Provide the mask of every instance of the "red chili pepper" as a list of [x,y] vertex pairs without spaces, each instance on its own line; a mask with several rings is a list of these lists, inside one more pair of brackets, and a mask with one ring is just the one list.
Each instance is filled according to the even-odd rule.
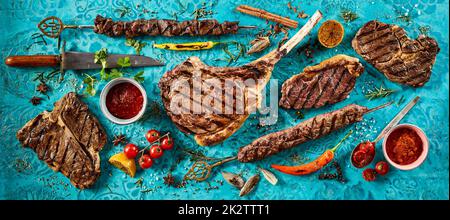
[[309,163],[301,165],[295,166],[287,166],[272,164],[271,167],[281,172],[292,175],[305,175],[313,173],[319,170],[325,166],[330,162],[332,161],[334,157],[334,153],[343,142],[353,131],[352,130],[347,133],[347,134],[338,144],[331,149],[326,150],[323,154],[313,161]]

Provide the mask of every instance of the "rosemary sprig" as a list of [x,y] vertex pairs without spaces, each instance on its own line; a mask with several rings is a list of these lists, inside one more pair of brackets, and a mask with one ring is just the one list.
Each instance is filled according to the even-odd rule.
[[[213,10],[211,9],[214,5],[214,2],[210,2],[212,3],[208,6],[207,7],[206,2],[203,2],[201,7],[194,10],[192,14],[193,15],[195,20],[202,18],[204,18],[214,14]],[[208,8],[209,6],[209,10]]]
[[429,36],[428,35],[431,28],[429,25],[425,25],[427,26],[421,26],[418,28],[420,33],[423,35]]
[[118,13],[120,18],[122,18],[126,15],[131,13],[131,8],[126,6],[122,6],[119,8],[115,9],[115,12]]
[[368,91],[365,95],[366,98],[370,100],[379,98],[383,98],[388,96],[395,92],[396,92],[396,90],[385,88],[382,86],[378,87],[380,88],[376,88]]
[[344,20],[344,21],[348,23],[353,21],[359,18],[359,15],[352,11],[348,9],[343,9],[341,12],[341,16]]

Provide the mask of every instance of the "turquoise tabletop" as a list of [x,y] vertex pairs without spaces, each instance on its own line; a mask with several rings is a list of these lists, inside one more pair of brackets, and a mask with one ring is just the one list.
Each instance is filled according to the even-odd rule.
[[[134,1],[118,0],[88,1],[42,0],[0,0],[0,44],[2,60],[11,55],[38,54],[58,54],[58,40],[42,36],[36,25],[45,17],[57,16],[66,24],[82,24],[91,25],[98,14],[118,20],[133,20],[139,18],[153,18],[186,20],[194,18],[197,10],[203,8],[206,13],[200,14],[200,18],[214,18],[220,21],[240,21],[240,25],[256,25],[256,29],[241,30],[235,35],[208,37],[140,37],[136,39],[149,43],[140,53],[163,61],[166,66],[129,69],[124,76],[131,77],[139,71],[144,71],[144,87],[148,96],[148,110],[142,119],[130,125],[118,125],[111,122],[102,114],[99,104],[100,92],[107,82],[101,81],[95,85],[97,92],[94,96],[86,95],[83,80],[87,74],[96,75],[99,70],[77,71],[69,70],[65,72],[64,80],[60,82],[58,74],[46,80],[50,89],[45,96],[36,90],[40,73],[46,75],[55,69],[49,68],[13,68],[0,63],[0,127],[3,139],[0,154],[0,199],[64,199],[73,200],[134,199],[139,200],[184,199],[283,200],[304,199],[308,200],[325,199],[337,200],[350,199],[378,200],[449,199],[449,0],[443,0],[316,0],[294,1],[258,0],[212,1],[176,0],[138,0]],[[271,47],[264,52],[243,56],[229,64],[222,46],[210,50],[185,52],[162,50],[152,47],[152,43],[208,41],[236,41],[248,47],[259,31],[267,30],[273,23],[238,12],[234,9],[242,3],[298,20],[300,28],[308,20],[296,16],[301,11],[311,16],[315,10],[322,10],[325,20],[334,19],[342,23],[345,29],[345,35],[341,44],[333,49],[326,49],[317,43],[317,26],[302,43],[275,66],[272,77],[279,91],[283,82],[306,67],[338,54],[345,54],[359,58],[367,70],[357,79],[355,88],[343,102],[317,109],[302,110],[303,118],[294,110],[279,109],[277,123],[269,126],[259,126],[259,120],[263,115],[254,113],[236,133],[219,145],[208,147],[199,146],[192,137],[179,131],[166,114],[159,94],[158,81],[163,74],[190,56],[197,56],[207,64],[215,66],[240,66],[258,58],[271,49],[275,49],[283,37],[282,33],[272,37]],[[75,188],[65,176],[50,169],[31,149],[22,147],[16,137],[16,132],[28,121],[45,110],[52,111],[54,102],[70,91],[77,92],[106,130],[108,142],[100,153],[101,161],[101,176],[91,188],[82,190]],[[319,139],[302,144],[295,148],[255,163],[231,162],[213,171],[211,178],[203,182],[188,182],[182,187],[167,186],[164,179],[170,172],[179,183],[195,159],[185,152],[189,150],[215,158],[235,155],[240,147],[265,134],[292,126],[318,114],[331,111],[353,103],[371,108],[389,101],[394,101],[393,106],[365,115],[363,121]],[[405,29],[412,39],[423,33],[437,40],[440,48],[430,79],[423,87],[413,88],[391,82],[363,59],[352,49],[351,42],[356,32],[364,23],[375,19],[387,23],[396,24]],[[421,166],[411,171],[403,171],[392,168],[386,176],[378,176],[377,181],[367,182],[362,178],[362,169],[353,168],[350,162],[351,150],[361,141],[374,139],[384,127],[406,103],[416,96],[421,96],[420,101],[401,122],[413,124],[423,129],[429,139],[429,155]],[[112,142],[115,135],[124,134],[128,140],[142,147],[146,145],[145,132],[150,129],[169,131],[175,140],[175,149],[167,152],[147,170],[139,170],[133,179],[108,163],[108,158],[122,151],[124,145],[114,146]],[[312,160],[337,143],[349,130],[355,131],[336,152],[336,160],[342,167],[346,182],[342,183],[335,180],[318,180],[319,172],[305,176],[292,176],[280,173],[270,168],[271,163],[294,165]],[[110,53],[135,53],[134,49],[125,45],[125,37],[113,38],[97,34],[90,30],[68,30],[62,33],[61,39],[66,41],[65,50],[93,52],[106,47]],[[220,171],[225,171],[241,174],[246,180],[258,172],[258,166],[274,172],[279,181],[276,185],[272,185],[262,177],[255,189],[247,196],[239,197],[239,191],[224,181]],[[382,86],[396,91],[385,98],[369,100],[364,95],[370,90]],[[368,167],[374,167],[375,163],[384,159],[380,142],[376,147],[376,158]],[[343,11],[351,11],[358,17],[350,22],[342,17]],[[33,96],[42,97],[41,104],[33,105],[30,101]],[[305,56],[305,48],[310,48],[313,57]],[[230,53],[237,54],[237,50],[230,45]],[[290,29],[289,37],[298,30]]]

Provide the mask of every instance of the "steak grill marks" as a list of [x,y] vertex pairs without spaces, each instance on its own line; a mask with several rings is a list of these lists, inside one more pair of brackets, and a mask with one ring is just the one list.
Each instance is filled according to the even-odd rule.
[[279,105],[285,108],[301,109],[318,108],[328,104],[333,104],[345,99],[354,87],[356,79],[364,70],[364,68],[357,58],[344,55],[337,55],[314,66],[306,67],[301,74],[296,75],[285,81],[282,86],[281,92],[282,96],[280,100]]
[[317,139],[334,131],[345,127],[356,122],[361,122],[363,115],[369,110],[365,107],[352,104],[335,111],[319,115],[302,122],[296,126],[280,131],[263,136],[255,140],[250,144],[239,149],[238,156],[238,160],[241,162],[251,162],[263,159],[267,157],[293,147],[310,140]]
[[106,135],[102,127],[97,120],[89,111],[87,105],[80,101],[75,93],[68,93],[62,99],[55,103],[54,108],[52,112],[43,112],[30,121],[22,128],[17,132],[17,137],[21,144],[34,150],[38,156],[39,159],[45,161],[49,167],[56,171],[60,171],[71,180],[72,185],[82,189],[92,186],[100,174],[100,163],[99,152],[106,143]]
[[436,41],[432,38],[422,35],[415,40],[410,39],[406,34],[405,30],[395,25],[390,25],[375,20],[367,23],[358,31],[352,42],[352,46],[356,51],[360,55],[382,73],[391,81],[415,87],[423,86],[429,79],[431,75],[431,70],[436,58],[437,54],[440,50]]
[[119,21],[114,21],[110,18],[106,18],[98,14],[94,22],[94,33],[103,34],[108,36],[115,37],[124,35],[129,38],[140,36],[164,36],[168,37],[175,36],[192,36],[213,35],[236,34],[239,28],[238,22],[225,22],[221,24],[216,20],[211,19],[203,20],[191,20],[180,22],[173,20],[160,20],[154,19],[146,20],[142,19],[129,22]]

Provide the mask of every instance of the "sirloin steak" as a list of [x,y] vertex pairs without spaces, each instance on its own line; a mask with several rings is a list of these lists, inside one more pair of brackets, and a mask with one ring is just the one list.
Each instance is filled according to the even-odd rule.
[[356,51],[360,55],[368,62],[381,72],[391,81],[415,87],[423,86],[429,79],[431,74],[431,70],[436,60],[436,56],[440,49],[435,39],[422,35],[415,40],[409,39],[404,29],[396,25],[390,25],[379,21],[373,20],[365,24],[356,34],[352,42],[352,46]]
[[364,68],[357,58],[344,55],[337,55],[314,66],[309,66],[303,69],[303,73],[295,75],[283,83],[281,91],[282,96],[280,100],[279,105],[284,108],[302,109],[317,108],[321,107],[327,104],[333,104],[341,101],[347,97],[354,87],[356,79],[364,70]]
[[100,161],[99,152],[106,143],[106,134],[103,128],[98,121],[89,111],[88,106],[79,99],[76,94],[71,92],[67,94],[54,104],[54,108],[52,112],[45,111],[26,123],[17,133],[17,138],[23,146],[26,146],[34,150],[37,154],[39,159],[45,161],[49,167],[56,171],[59,171],[69,178],[72,184],[78,188],[83,189],[92,186],[96,181],[100,173]]

